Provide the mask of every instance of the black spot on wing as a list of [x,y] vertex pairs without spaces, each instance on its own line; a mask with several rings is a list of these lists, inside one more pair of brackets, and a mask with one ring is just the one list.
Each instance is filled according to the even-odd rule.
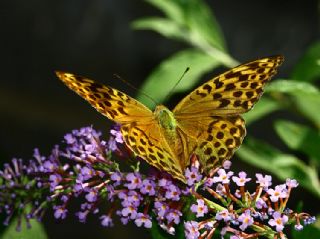
[[124,115],[128,115],[128,113],[124,111],[124,109],[125,108],[122,107],[118,108],[118,111],[122,114]]
[[230,83],[226,85],[225,90],[227,91],[235,89],[236,87],[234,83]]
[[201,92],[198,90],[197,89],[196,94],[203,98],[204,97],[208,94]]
[[218,133],[217,131],[216,137],[219,139],[223,139],[224,135],[224,133],[220,131]]
[[222,148],[221,147],[218,151],[218,155],[223,155],[227,152],[226,149]]
[[209,155],[213,154],[212,153],[212,149],[210,148],[206,148],[204,152],[204,154]]
[[211,92],[212,88],[209,84],[205,84],[203,87],[204,90],[207,90],[208,94]]
[[247,88],[249,84],[248,82],[242,82],[240,86],[243,88]]
[[246,92],[246,96],[249,98],[250,98],[255,94],[251,91],[247,91],[249,92]]
[[217,89],[221,88],[224,84],[221,82],[219,78],[215,80],[214,81],[213,83],[215,84],[215,88]]
[[222,108],[223,108],[229,105],[230,104],[230,100],[226,99],[221,99],[220,101],[220,105],[217,107]]
[[[111,102],[107,101],[103,101],[103,104],[108,107],[112,107],[112,106]],[[99,104],[98,102],[99,106],[101,106],[100,103],[101,105],[100,101]]]
[[222,98],[222,94],[218,93],[214,93],[216,94],[213,94],[213,98],[214,100]]

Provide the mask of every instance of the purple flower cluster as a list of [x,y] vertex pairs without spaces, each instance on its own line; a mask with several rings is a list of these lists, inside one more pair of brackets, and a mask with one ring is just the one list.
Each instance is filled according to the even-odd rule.
[[[119,164],[113,160],[112,156],[116,155],[121,158],[129,158],[130,152],[123,142],[119,126],[115,126],[111,131],[109,141],[101,140],[101,134],[90,127],[81,128],[64,136],[64,147],[55,146],[50,155],[44,158],[36,149],[33,158],[26,163],[19,159],[13,159],[11,164],[5,164],[3,170],[0,170],[0,212],[7,214],[4,224],[8,224],[13,215],[20,217],[16,230],[20,230],[20,224],[22,217],[28,222],[33,218],[41,219],[48,208],[54,208],[54,217],[61,220],[66,218],[68,214],[68,206],[71,199],[78,198],[82,203],[76,216],[80,222],[86,222],[89,215],[94,215],[99,217],[102,226],[107,227],[113,226],[114,217],[118,216],[123,224],[131,222],[140,227],[151,228],[154,221],[169,234],[175,234],[175,226],[183,222],[185,229],[185,238],[206,238],[210,239],[219,227],[221,235],[230,234],[232,239],[241,238],[251,238],[253,234],[257,236],[268,235],[281,236],[286,225],[294,222],[297,230],[302,230],[301,219],[306,224],[314,223],[314,218],[305,213],[296,213],[286,207],[292,188],[298,187],[298,183],[294,180],[288,179],[286,184],[276,186],[272,189],[271,176],[256,174],[257,189],[252,194],[245,189],[246,183],[253,181],[244,171],[235,176],[233,171],[226,171],[230,166],[230,162],[225,162],[222,168],[216,168],[211,177],[205,177],[200,173],[201,169],[195,157],[191,166],[185,170],[186,184],[177,181],[170,176],[153,169],[147,174],[142,174],[139,169],[139,161],[131,167],[131,172],[122,172]],[[198,221],[185,221],[192,213]],[[234,183],[237,188],[232,192],[230,187]],[[100,205],[107,204],[107,210]]]
[[162,227],[165,228],[172,233],[174,230],[173,225],[180,223],[182,214],[181,210],[183,203],[180,198],[190,194],[190,190],[184,185],[184,191],[178,186],[177,186],[172,178],[158,178],[154,175],[145,178],[138,172],[123,174],[117,173],[110,185],[115,189],[115,193],[113,195],[112,200],[120,199],[121,203],[121,208],[116,211],[116,214],[121,217],[121,221],[125,224],[130,221],[134,221],[137,226],[143,226],[150,229],[152,225],[151,220],[151,215],[156,215],[155,218]]
[[[47,168],[51,166],[44,164],[45,157],[41,156],[38,149],[34,149],[34,159],[24,163],[22,159],[12,159],[11,164],[8,163],[4,164],[3,170],[0,170],[0,213],[6,214],[6,217],[4,221],[4,225],[8,225],[13,216],[18,217],[18,223],[16,227],[17,231],[21,231],[21,226],[22,218],[26,219],[27,227],[30,227],[30,218],[36,218],[40,221],[44,214],[44,209],[51,199],[44,198],[40,192],[48,191],[46,195],[49,195],[49,176],[44,180],[43,176],[46,174]],[[52,152],[51,158],[56,157],[57,147],[55,147]],[[52,174],[51,174],[52,182],[57,183]]]
[[[285,226],[289,224],[296,223],[295,227],[297,231],[302,229],[301,220],[306,224],[314,223],[315,218],[305,213],[296,213],[286,207],[292,189],[298,186],[297,180],[287,179],[285,184],[277,185],[273,188],[269,188],[272,186],[272,177],[269,175],[256,174],[256,180],[257,186],[255,192],[251,193],[245,189],[245,184],[253,180],[247,177],[246,172],[240,172],[237,176],[233,176],[234,172],[221,168],[216,170],[217,175],[206,179],[203,189],[212,195],[214,199],[206,198],[196,192],[193,193],[197,199],[198,206],[195,204],[191,206],[191,211],[197,213],[195,217],[203,217],[203,214],[208,213],[203,221],[189,221],[184,223],[185,227],[185,235],[187,239],[206,238],[211,238],[218,227],[222,236],[228,233],[232,239],[247,238],[255,238],[270,235],[274,238],[283,238],[283,231]],[[232,192],[230,188],[232,181],[239,187]],[[249,234],[250,230],[255,232]]]
[[[4,224],[8,224],[14,213],[29,220],[36,217],[40,220],[46,209],[51,206],[54,210],[54,218],[59,219],[65,219],[68,213],[68,205],[71,199],[76,197],[83,201],[80,210],[75,214],[80,222],[85,222],[90,214],[99,214],[102,226],[113,226],[113,215],[118,215],[124,225],[132,220],[136,225],[148,228],[152,226],[152,215],[157,215],[156,219],[162,227],[173,233],[173,226],[180,223],[182,214],[181,209],[183,205],[180,201],[182,197],[190,194],[189,186],[179,184],[168,175],[161,177],[159,173],[152,173],[148,176],[141,175],[136,168],[133,172],[121,173],[118,164],[111,159],[112,155],[123,156],[128,155],[118,127],[111,129],[111,136],[108,142],[100,139],[101,134],[90,127],[81,128],[65,135],[64,140],[65,147],[55,146],[48,158],[40,155],[39,151],[35,149],[34,158],[26,164],[21,160],[13,159],[11,165],[5,163],[3,171],[0,171],[0,185],[1,189],[0,210],[8,215]],[[191,169],[188,174],[190,187],[200,179],[198,175],[193,179],[195,169]],[[108,211],[100,213],[100,204],[110,202]],[[32,204],[32,209],[27,212],[19,208],[28,208],[24,204]]]

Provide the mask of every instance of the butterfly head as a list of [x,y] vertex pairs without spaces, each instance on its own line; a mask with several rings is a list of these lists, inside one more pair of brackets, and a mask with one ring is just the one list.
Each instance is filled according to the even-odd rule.
[[177,123],[173,113],[166,107],[162,105],[158,105],[155,109],[154,114],[161,127],[166,130],[175,130]]

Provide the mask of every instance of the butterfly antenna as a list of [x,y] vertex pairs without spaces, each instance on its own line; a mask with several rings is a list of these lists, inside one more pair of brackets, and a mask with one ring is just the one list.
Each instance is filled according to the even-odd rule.
[[183,73],[180,78],[173,87],[170,91],[166,96],[164,101],[165,103],[172,94],[177,86],[181,81],[185,75],[189,70],[191,68],[187,67]]
[[159,104],[151,97],[147,94],[141,90],[137,88],[133,85],[129,83],[129,82],[125,80],[117,74],[113,74],[114,77],[120,80],[126,84],[130,87],[143,95],[153,102],[156,106],[157,105]]

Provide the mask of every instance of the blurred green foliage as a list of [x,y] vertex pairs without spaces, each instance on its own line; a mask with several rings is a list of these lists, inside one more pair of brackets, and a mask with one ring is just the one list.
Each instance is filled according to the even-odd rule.
[[[320,164],[320,93],[315,84],[320,78],[320,42],[315,42],[310,47],[292,70],[290,77],[286,79],[275,79],[267,86],[265,94],[251,111],[244,115],[247,125],[262,119],[262,118],[280,110],[296,116],[300,123],[281,118],[275,118],[272,126],[277,135],[288,148],[287,152],[276,148],[270,143],[256,139],[249,134],[244,143],[236,153],[244,161],[257,167],[268,171],[282,180],[289,178],[294,178],[298,180],[301,186],[313,194],[316,200],[320,200],[320,184],[318,175]],[[164,17],[148,17],[134,21],[132,25],[135,30],[152,30],[169,39],[181,41],[189,45],[187,49],[177,53],[160,63],[145,81],[142,90],[153,96],[157,102],[162,102],[165,98],[166,94],[180,77],[185,68],[190,67],[192,72],[187,74],[181,84],[176,88],[175,92],[187,91],[192,89],[203,75],[221,66],[230,68],[239,65],[237,61],[229,54],[222,33],[213,13],[203,1],[197,0],[190,0],[186,1],[180,0],[146,0],[163,13]],[[294,234],[295,238],[314,238],[319,229],[309,227],[308,231]],[[138,98],[148,104],[140,94]],[[161,81],[161,87],[158,86]]]
[[[216,20],[210,9],[202,1],[194,0],[183,1],[181,0],[171,1],[147,0],[147,2],[158,8],[164,13],[165,17],[148,17],[134,21],[132,25],[134,29],[145,30],[153,30],[167,38],[183,42],[190,46],[190,48],[180,51],[162,62],[154,70],[146,80],[141,89],[144,92],[148,92],[157,102],[162,102],[168,93],[168,89],[172,89],[177,79],[179,79],[185,69],[189,66],[192,70],[185,77],[175,90],[179,92],[193,88],[203,74],[207,73],[220,66],[233,67],[239,63],[227,53],[226,46],[222,33]],[[146,101],[141,94],[138,99],[150,106],[150,102]],[[162,87],[154,87],[160,82]],[[181,68],[181,72],[176,70]]]
[[22,226],[21,231],[16,231],[16,227],[18,224],[18,218],[15,218],[5,230],[1,234],[1,239],[47,239],[48,237],[42,223],[39,222],[35,220],[30,220],[31,226],[32,227],[27,230],[26,229],[25,219],[21,220]]

